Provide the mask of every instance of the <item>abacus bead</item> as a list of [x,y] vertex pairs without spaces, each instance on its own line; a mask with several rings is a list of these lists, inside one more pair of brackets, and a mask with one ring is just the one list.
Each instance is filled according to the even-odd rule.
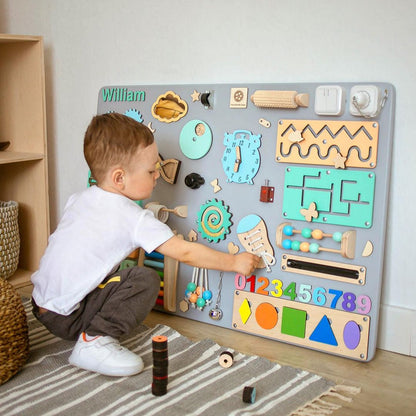
[[203,292],[202,297],[204,300],[208,300],[212,299],[212,292],[209,290],[207,290]]
[[316,243],[311,243],[309,247],[309,251],[314,254],[317,254],[319,251],[319,245]]
[[308,252],[309,250],[309,243],[307,242],[302,242],[300,245],[300,251],[304,252]]
[[318,229],[316,229],[312,231],[312,236],[314,239],[321,240],[323,237],[323,231]]
[[199,296],[204,292],[204,287],[202,287],[198,286],[196,289],[195,293]]
[[284,226],[283,230],[283,234],[285,234],[287,236],[292,236],[293,234],[293,227],[289,225],[285,225],[287,226]]
[[303,228],[301,232],[302,236],[305,238],[310,238],[312,234],[312,230],[309,228]]
[[285,249],[290,250],[292,245],[292,241],[290,239],[286,239],[282,241],[282,247]]
[[339,242],[343,241],[342,240],[342,233],[340,232],[335,232],[332,237],[334,241]]
[[196,284],[193,282],[189,282],[187,286],[187,290],[191,292],[195,291],[196,287]]
[[196,303],[198,299],[198,296],[194,293],[193,292],[189,298],[189,301],[192,303]]
[[291,249],[295,251],[299,251],[300,249],[300,242],[298,241],[292,241],[291,248]]
[[196,302],[197,306],[201,308],[203,308],[204,307],[206,302],[205,301],[203,298],[198,298]]

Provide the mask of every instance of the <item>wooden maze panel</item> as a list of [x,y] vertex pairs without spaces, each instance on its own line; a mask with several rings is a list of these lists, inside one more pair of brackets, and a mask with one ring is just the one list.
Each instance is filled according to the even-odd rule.
[[317,216],[313,218],[315,222],[354,227],[368,228],[372,227],[375,178],[375,174],[367,171],[360,171],[295,167],[286,167],[283,204],[283,218],[305,221],[304,213],[312,204],[316,205]]
[[276,149],[276,160],[279,162],[334,166],[338,168],[352,167],[371,168],[376,167],[379,129],[379,123],[372,121],[333,121],[311,120],[279,120],[278,127]]

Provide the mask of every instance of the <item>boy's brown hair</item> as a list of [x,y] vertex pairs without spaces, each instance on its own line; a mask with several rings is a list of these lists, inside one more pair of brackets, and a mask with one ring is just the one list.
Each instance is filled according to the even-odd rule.
[[154,142],[154,136],[148,127],[138,122],[132,118],[118,113],[106,113],[108,114],[94,116],[86,131],[84,139],[84,156],[94,178],[99,183],[111,167],[118,164],[123,165],[128,165],[132,156],[134,155],[139,147],[145,148]]

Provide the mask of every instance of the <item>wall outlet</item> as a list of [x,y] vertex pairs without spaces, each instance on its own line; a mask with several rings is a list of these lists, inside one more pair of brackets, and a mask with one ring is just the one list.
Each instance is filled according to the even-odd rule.
[[351,87],[351,92],[349,104],[349,110],[352,116],[361,116],[372,117],[378,114],[381,98],[381,91],[377,86],[373,85],[359,85]]

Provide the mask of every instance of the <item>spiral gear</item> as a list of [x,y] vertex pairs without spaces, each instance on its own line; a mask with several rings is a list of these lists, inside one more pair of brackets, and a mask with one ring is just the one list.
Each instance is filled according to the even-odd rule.
[[125,115],[132,118],[138,122],[141,123],[143,122],[143,119],[140,112],[138,110],[134,109],[129,109],[123,114]]
[[230,233],[230,228],[232,224],[231,219],[232,214],[228,212],[229,207],[225,206],[223,202],[216,199],[209,200],[204,204],[201,205],[197,220],[198,226],[198,230],[204,238],[211,242],[213,241],[217,243],[221,240],[225,239],[226,235]]

